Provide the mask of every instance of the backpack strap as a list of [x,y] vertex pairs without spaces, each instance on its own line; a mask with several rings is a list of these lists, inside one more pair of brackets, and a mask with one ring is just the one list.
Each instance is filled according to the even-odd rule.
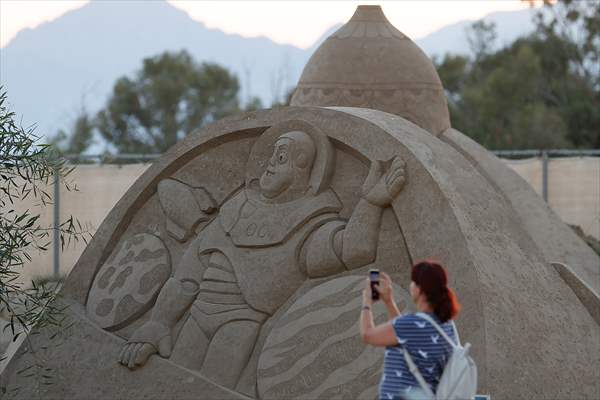
[[414,314],[418,316],[423,319],[424,319],[430,323],[453,348],[460,346],[460,341],[456,327],[453,321],[451,321],[452,326],[456,337],[456,343],[452,340],[438,324],[428,315],[421,312]]
[[461,343],[459,335],[455,322],[451,320],[451,322],[455,336],[457,344],[460,345],[461,345]]
[[404,356],[410,371],[414,376],[423,390],[425,392],[429,399],[435,399],[435,395],[421,374],[417,366],[412,359],[412,358],[406,349],[402,348]]

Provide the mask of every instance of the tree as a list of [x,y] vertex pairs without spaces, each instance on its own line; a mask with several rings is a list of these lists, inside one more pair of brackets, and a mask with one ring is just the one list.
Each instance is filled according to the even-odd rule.
[[[594,81],[596,91],[600,82],[600,2],[596,0],[561,0],[555,1],[543,0],[543,5],[537,13],[534,21],[536,25],[536,34],[543,39],[551,39],[556,38],[561,39],[557,42],[563,46],[556,47],[553,51],[560,51],[567,54],[572,63],[574,71]],[[534,4],[534,0],[524,0],[530,4]]]
[[575,146],[600,148],[600,0],[566,0],[552,1],[544,0],[544,5],[536,15],[536,37],[545,42],[552,44],[551,49],[553,55],[558,58],[568,60],[567,67],[571,79],[560,82],[560,93],[555,97],[569,128],[568,136]]
[[548,30],[541,27],[533,34],[518,39],[508,46],[493,51],[485,47],[485,43],[494,38],[493,27],[480,22],[474,24],[469,32],[474,57],[458,55],[447,55],[442,59],[433,59],[445,88],[453,126],[469,135],[486,147],[492,149],[512,149],[533,148],[538,149],[580,147],[585,148],[600,148],[600,94],[593,75],[579,67],[581,54],[576,43],[571,42],[566,35],[549,34]]
[[85,108],[82,108],[73,123],[70,134],[63,130],[62,129],[51,139],[50,144],[62,154],[81,154],[93,144],[94,123],[93,119],[88,113]]
[[472,52],[476,59],[480,59],[493,52],[496,40],[497,39],[496,26],[494,22],[487,22],[483,20],[479,20],[472,24],[466,31],[467,41]]
[[271,104],[271,108],[279,107],[290,106],[291,102],[291,100],[296,89],[295,85],[294,87],[289,88],[285,93],[281,101],[277,100],[276,100]]
[[197,64],[185,50],[178,53],[166,53],[143,60],[143,66],[134,78],[124,77],[117,80],[105,109],[98,112],[96,124],[100,133],[119,153],[162,153],[195,129],[219,119],[229,114],[239,111],[238,95],[239,85],[237,77],[218,65],[211,63]]
[[[0,313],[9,316],[10,322],[9,326],[14,338],[29,331],[33,327],[60,326],[62,311],[54,302],[56,295],[56,287],[40,286],[33,282],[30,287],[19,280],[21,269],[26,262],[31,260],[30,254],[35,251],[48,251],[50,242],[50,234],[55,228],[40,224],[40,211],[52,202],[52,198],[47,189],[56,179],[69,190],[76,189],[66,179],[72,168],[67,166],[64,159],[58,158],[49,145],[38,144],[39,138],[34,134],[33,129],[24,129],[15,123],[15,114],[6,107],[6,92],[0,87],[0,277]],[[85,230],[78,221],[70,216],[56,228],[59,239],[63,247],[73,240],[88,239]],[[27,200],[34,206],[22,212],[16,211],[14,204]]]
[[249,99],[244,106],[242,111],[244,112],[255,111],[264,108],[261,99],[258,97],[254,96]]
[[447,99],[450,116],[452,122],[455,127],[463,127],[464,123],[462,120],[463,116],[461,112],[462,93],[469,77],[470,60],[467,56],[448,54],[441,60],[437,57],[433,57],[433,62],[442,81]]

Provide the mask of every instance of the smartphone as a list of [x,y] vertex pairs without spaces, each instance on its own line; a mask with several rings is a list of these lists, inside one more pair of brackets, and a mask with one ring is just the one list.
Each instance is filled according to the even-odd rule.
[[377,269],[370,269],[369,271],[369,275],[372,294],[372,300],[376,301],[379,300],[379,293],[375,288],[374,286],[379,284],[379,270]]

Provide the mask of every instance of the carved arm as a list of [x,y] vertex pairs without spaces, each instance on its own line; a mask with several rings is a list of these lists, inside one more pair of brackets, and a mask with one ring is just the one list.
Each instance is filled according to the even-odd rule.
[[400,157],[395,157],[387,171],[383,171],[383,163],[379,161],[374,161],[363,187],[363,197],[359,201],[345,229],[337,234],[334,242],[338,253],[348,269],[358,268],[371,263],[376,260],[376,255],[383,209],[388,206],[401,190],[406,182],[405,163]]
[[179,320],[197,296],[201,279],[204,269],[198,257],[198,247],[199,239],[195,239],[189,246],[177,268],[173,277],[169,278],[160,291],[152,311],[150,320],[138,328],[131,336],[125,345],[119,357],[119,362],[131,368],[144,365],[150,355],[158,352],[162,357],[169,357],[172,349],[172,343],[171,330]]

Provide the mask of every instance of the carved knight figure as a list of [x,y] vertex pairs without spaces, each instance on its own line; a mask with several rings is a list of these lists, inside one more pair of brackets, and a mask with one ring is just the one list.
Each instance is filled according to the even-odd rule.
[[[219,208],[207,203],[201,208],[215,216],[197,232],[174,272],[161,289],[149,320],[135,331],[121,351],[119,361],[130,368],[143,365],[152,354],[157,353],[185,367],[199,371],[208,378],[226,387],[234,389],[252,352],[262,324],[309,278],[328,276],[372,263],[376,256],[382,213],[406,182],[404,162],[398,157],[390,163],[374,162],[364,184],[361,197],[348,221],[340,217],[341,203],[329,183],[335,160],[333,147],[325,135],[314,129],[288,130],[276,135],[271,156],[263,165],[262,176],[248,176],[243,187],[228,197]],[[227,360],[227,368],[216,368],[223,360]],[[258,139],[254,146],[265,146],[264,140]],[[210,204],[210,195],[202,194],[204,200]],[[173,337],[176,326],[179,333],[175,341]]]

